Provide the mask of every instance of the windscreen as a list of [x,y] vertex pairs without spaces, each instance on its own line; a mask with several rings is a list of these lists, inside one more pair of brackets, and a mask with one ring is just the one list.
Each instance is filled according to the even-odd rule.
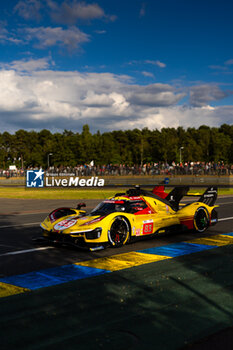
[[109,214],[113,212],[121,212],[132,213],[132,214],[143,211],[146,208],[148,208],[146,203],[144,201],[140,200],[127,201],[119,200],[107,200],[102,202],[96,207],[96,208],[91,211],[90,215],[105,215]]
[[124,212],[126,209],[125,202],[123,201],[114,201],[110,200],[108,201],[104,201],[97,205],[97,207],[92,210],[90,214],[93,215],[105,215],[114,212]]

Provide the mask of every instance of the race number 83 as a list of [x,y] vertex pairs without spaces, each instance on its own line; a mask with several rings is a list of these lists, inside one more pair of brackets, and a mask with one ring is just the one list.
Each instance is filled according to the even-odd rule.
[[153,232],[153,223],[144,223],[143,226],[143,235],[150,234],[154,233]]

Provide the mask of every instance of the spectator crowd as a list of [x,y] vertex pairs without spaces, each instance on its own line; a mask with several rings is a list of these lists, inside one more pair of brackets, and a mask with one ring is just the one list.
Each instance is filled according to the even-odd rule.
[[[233,164],[226,164],[222,161],[216,162],[191,162],[177,163],[173,161],[171,164],[165,162],[151,163],[146,163],[142,165],[134,164],[135,165],[119,164],[95,165],[93,161],[89,164],[79,165],[75,167],[50,167],[44,170],[51,175],[58,175],[63,176],[71,174],[75,176],[133,176],[137,175],[141,176],[156,175],[211,175],[216,176],[229,175],[233,175]],[[0,170],[0,177],[21,177],[26,175],[26,170],[35,170],[30,168],[25,170]]]

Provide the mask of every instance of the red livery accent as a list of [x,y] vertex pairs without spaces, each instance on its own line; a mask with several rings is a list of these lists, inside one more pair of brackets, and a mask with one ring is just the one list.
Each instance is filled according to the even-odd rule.
[[193,229],[193,227],[194,229],[193,218],[189,219],[183,220],[181,218],[180,222],[183,226],[184,225],[189,229]]
[[133,214],[136,215],[151,214],[152,213],[151,209],[149,207],[143,208],[145,209],[141,208],[137,208],[136,206],[136,208],[138,211]]
[[161,198],[165,199],[166,198],[168,194],[164,192],[166,191],[164,191],[165,187],[163,186],[158,186],[154,187],[154,188],[152,192],[153,192],[153,193]]
[[83,226],[95,223],[100,221],[106,216],[102,216],[102,217],[97,218],[87,222],[79,226]]
[[143,235],[150,234],[154,233],[153,232],[153,222],[151,223],[144,223],[143,226]]

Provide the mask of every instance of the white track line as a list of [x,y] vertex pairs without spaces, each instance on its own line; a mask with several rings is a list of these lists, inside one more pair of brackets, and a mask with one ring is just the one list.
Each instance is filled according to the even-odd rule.
[[42,247],[31,249],[16,251],[4,253],[5,254],[0,254],[0,257],[4,256],[13,255],[28,253],[38,251],[52,249],[54,249],[54,247],[48,246],[46,247]]
[[10,245],[0,244],[0,248],[1,247],[13,248],[11,247],[15,248],[11,245],[10,247]]
[[223,221],[232,220],[233,218],[233,217],[230,217],[226,218],[221,218],[217,220],[219,221]]
[[232,202],[221,202],[215,203],[218,205],[224,205],[233,204],[233,200]]

